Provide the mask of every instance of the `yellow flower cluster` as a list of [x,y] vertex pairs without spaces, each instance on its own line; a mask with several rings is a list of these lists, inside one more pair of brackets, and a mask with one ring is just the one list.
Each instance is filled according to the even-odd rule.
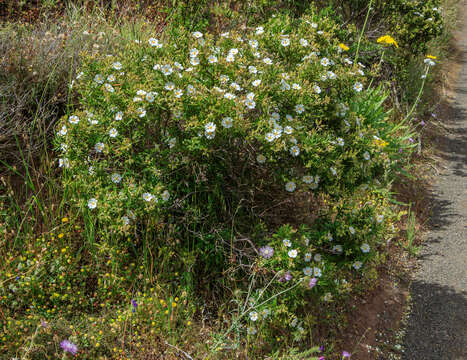
[[380,148],[383,148],[387,146],[388,144],[389,143],[381,139],[376,139],[373,141],[376,146]]
[[349,49],[349,47],[343,43],[340,43],[339,46],[343,51],[348,51]]
[[397,48],[399,47],[397,43],[394,38],[393,38],[389,35],[384,35],[377,39],[377,42],[383,44],[383,45],[387,45],[389,46],[393,45]]

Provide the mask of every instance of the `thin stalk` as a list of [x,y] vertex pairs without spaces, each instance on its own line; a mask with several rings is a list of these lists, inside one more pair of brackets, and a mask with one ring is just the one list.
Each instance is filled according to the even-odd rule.
[[359,50],[361,41],[366,28],[367,23],[373,2],[373,0],[370,0],[370,1],[364,23],[358,42],[356,52],[355,59],[355,63],[359,62],[358,61]]

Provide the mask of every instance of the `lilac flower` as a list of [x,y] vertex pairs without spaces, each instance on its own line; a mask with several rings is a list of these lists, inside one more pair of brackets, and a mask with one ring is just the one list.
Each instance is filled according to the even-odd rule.
[[317,278],[313,278],[311,279],[310,279],[309,283],[309,287],[310,289],[314,287],[316,284],[318,280]]
[[64,340],[60,343],[60,347],[66,352],[68,352],[74,355],[77,353],[78,349],[77,345],[76,345],[68,340]]
[[138,305],[135,299],[132,299],[132,311],[134,314]]
[[350,358],[351,354],[349,352],[345,351],[344,350],[342,354],[343,358]]
[[325,360],[325,357],[323,356],[321,356],[317,359],[320,360]]
[[322,344],[319,348],[319,352],[323,352],[324,351],[324,347]]
[[422,119],[420,123],[423,127],[425,124],[424,119],[423,121]]
[[292,273],[291,275],[290,271],[287,271],[280,279],[279,277],[279,282],[286,282],[291,280],[292,278]]
[[264,246],[259,249],[260,254],[263,258],[268,259],[272,257],[274,253],[274,251],[272,247],[268,246]]

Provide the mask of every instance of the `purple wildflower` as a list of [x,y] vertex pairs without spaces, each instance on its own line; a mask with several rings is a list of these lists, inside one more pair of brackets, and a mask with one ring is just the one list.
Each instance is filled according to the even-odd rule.
[[264,246],[259,249],[260,254],[263,258],[268,259],[272,257],[274,253],[274,249],[272,247],[268,246]]
[[286,282],[291,280],[292,278],[292,273],[291,275],[290,271],[288,271],[280,278],[279,279],[280,282]]
[[132,310],[133,314],[135,312],[138,305],[135,299],[132,299]]
[[325,357],[323,356],[321,356],[317,359],[320,360],[325,360]]
[[414,142],[414,139],[410,137],[408,140],[412,143]]
[[78,349],[77,345],[76,345],[68,340],[64,340],[60,343],[60,347],[66,352],[68,352],[74,355],[77,353]]
[[42,322],[41,320],[41,327],[43,328],[47,328],[48,324],[44,319]]
[[344,350],[342,354],[343,358],[350,358],[351,354],[349,352],[345,351]]
[[423,127],[425,124],[424,119],[423,121],[422,119],[420,123]]
[[323,352],[324,351],[324,347],[322,344],[319,348],[319,352]]
[[[318,280],[317,278],[312,278],[311,280],[310,278],[309,285],[310,289],[314,287],[316,284]],[[320,351],[322,351],[321,349]]]

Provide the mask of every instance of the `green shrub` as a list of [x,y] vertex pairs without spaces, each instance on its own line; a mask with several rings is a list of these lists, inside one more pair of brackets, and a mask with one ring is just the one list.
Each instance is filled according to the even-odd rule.
[[[57,145],[61,150],[60,166],[65,170],[63,178],[70,205],[81,210],[89,228],[95,229],[98,239],[121,238],[129,234],[156,233],[162,224],[171,224],[186,249],[205,256],[200,261],[211,269],[227,267],[228,254],[251,270],[262,245],[269,244],[276,252],[274,258],[260,264],[276,281],[289,270],[294,278],[323,277],[314,291],[326,298],[339,293],[338,274],[349,274],[371,259],[391,231],[392,209],[382,197],[400,157],[399,149],[407,148],[382,107],[385,97],[379,89],[365,89],[365,67],[352,61],[340,39],[346,34],[329,18],[305,17],[299,20],[277,16],[261,27],[244,34],[224,33],[219,37],[178,29],[159,40],[146,38],[130,41],[115,53],[88,57],[74,86],[80,97],[80,107],[62,120],[58,128]],[[291,311],[304,304],[306,287],[297,286],[287,299]],[[290,239],[297,248],[297,259],[290,257],[282,243],[284,238]],[[307,251],[315,257],[308,265],[321,268],[311,273],[305,271]],[[268,290],[271,297],[286,281],[276,282]]]

